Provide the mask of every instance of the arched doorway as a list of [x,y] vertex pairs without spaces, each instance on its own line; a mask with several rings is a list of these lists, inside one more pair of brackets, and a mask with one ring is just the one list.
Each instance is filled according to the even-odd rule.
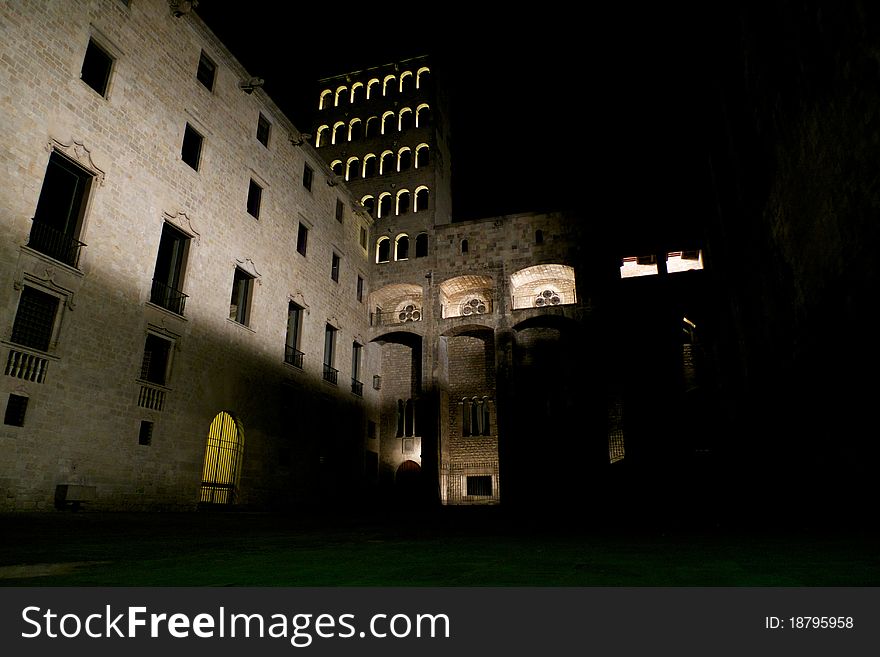
[[413,460],[405,460],[397,469],[395,476],[395,487],[398,498],[404,501],[409,501],[413,502],[419,499],[421,494],[422,478],[421,466]]
[[211,423],[208,433],[202,479],[200,502],[204,504],[225,505],[234,504],[236,497],[236,488],[238,481],[243,451],[244,435],[240,421],[236,420],[230,413],[224,411],[217,414]]

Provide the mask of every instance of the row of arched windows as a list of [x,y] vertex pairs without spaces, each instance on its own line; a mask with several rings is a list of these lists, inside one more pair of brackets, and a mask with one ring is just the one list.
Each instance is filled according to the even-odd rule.
[[489,408],[490,398],[485,396],[481,398],[475,397],[469,398],[465,397],[460,401],[462,422],[462,436],[468,436],[491,435],[490,424],[490,410]]
[[341,85],[335,89],[329,88],[322,90],[319,99],[319,110],[347,104],[354,104],[363,99],[367,100],[379,97],[388,97],[398,93],[403,94],[415,89],[422,89],[431,70],[427,67],[422,67],[414,73],[408,70],[401,72],[398,77],[393,74],[388,74],[381,78],[373,78],[366,82],[354,82],[351,86]]
[[410,437],[418,435],[416,432],[415,421],[416,412],[415,411],[415,401],[412,399],[403,400],[399,398],[398,402],[397,425],[397,437]]
[[412,168],[423,168],[429,164],[429,146],[425,142],[417,146],[414,150],[407,146],[400,148],[396,153],[391,150],[387,150],[378,155],[374,153],[369,153],[360,158],[354,155],[344,161],[340,159],[332,161],[330,167],[334,174],[340,177],[344,177],[346,181],[360,178],[364,179],[386,174],[406,171]]
[[379,194],[378,199],[372,195],[366,195],[361,199],[361,203],[369,214],[378,218],[389,216],[393,214],[398,216],[409,213],[411,209],[414,213],[428,209],[429,191],[426,186],[419,186],[415,191],[414,195],[407,189],[398,190],[394,195],[390,192],[383,192]]
[[340,120],[331,125],[323,124],[317,128],[315,147],[319,148],[329,145],[362,140],[390,134],[394,131],[403,132],[413,127],[417,128],[429,126],[430,120],[430,108],[428,104],[424,103],[417,106],[414,111],[411,107],[405,107],[396,112],[389,110],[383,113],[381,117],[377,115],[371,116],[364,120],[360,118],[353,118],[347,122]]
[[[410,237],[405,233],[400,233],[395,239],[393,244],[394,250],[394,261],[409,260],[410,250]],[[381,236],[376,243],[376,263],[385,263],[390,261],[392,244],[390,236]],[[424,232],[417,235],[415,241],[415,258],[426,257],[428,253],[428,234]]]

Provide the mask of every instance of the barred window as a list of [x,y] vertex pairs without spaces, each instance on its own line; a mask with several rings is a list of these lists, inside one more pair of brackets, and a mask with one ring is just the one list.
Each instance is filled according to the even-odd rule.
[[59,304],[59,298],[25,285],[21,294],[10,341],[20,345],[44,351],[48,350],[53,335],[56,315]]

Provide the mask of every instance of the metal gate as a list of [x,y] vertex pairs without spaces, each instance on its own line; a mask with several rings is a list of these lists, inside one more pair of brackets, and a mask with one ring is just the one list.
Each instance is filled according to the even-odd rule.
[[230,505],[235,502],[236,486],[243,453],[243,432],[239,422],[226,412],[220,412],[214,419],[209,428],[204,465],[200,498],[201,503],[224,505]]

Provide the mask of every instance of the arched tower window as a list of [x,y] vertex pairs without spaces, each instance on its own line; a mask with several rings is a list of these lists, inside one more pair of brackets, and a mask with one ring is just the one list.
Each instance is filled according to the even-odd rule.
[[335,123],[333,129],[332,142],[334,145],[343,143],[346,139],[347,135],[347,129],[345,123],[340,121]]
[[387,263],[390,259],[390,249],[391,243],[390,238],[386,236],[381,236],[376,243],[376,263]]
[[386,111],[382,117],[381,131],[382,135],[389,134],[395,122],[395,114],[391,111]]
[[394,155],[392,151],[389,150],[382,153],[380,161],[379,171],[380,175],[391,173],[394,169]]
[[330,106],[329,103],[329,97],[331,97],[334,92],[330,89],[326,89],[321,92],[319,100],[319,110],[323,110]]
[[379,197],[378,217],[380,218],[391,215],[392,210],[393,198],[390,192],[383,192]]
[[427,127],[430,123],[430,107],[426,104],[422,104],[417,107],[416,114],[416,118],[415,123],[416,127]]
[[334,102],[335,106],[338,106],[347,99],[347,93],[348,89],[344,85],[337,88],[335,94],[335,98]]
[[430,72],[428,67],[424,67],[417,70],[416,81],[416,88],[418,89],[422,88],[429,78]]
[[377,173],[377,165],[378,159],[375,154],[370,153],[365,156],[363,162],[363,177],[366,178],[374,177]]
[[357,177],[360,172],[360,165],[359,161],[357,157],[351,157],[347,162],[346,167],[345,178],[347,181]]
[[397,171],[400,172],[405,171],[410,169],[412,165],[412,153],[410,147],[403,147],[398,151]]
[[426,167],[429,163],[429,148],[428,144],[421,144],[416,148],[415,167],[417,168]]
[[388,75],[384,78],[383,85],[383,96],[387,96],[397,90],[395,85],[396,79],[394,75]]
[[424,232],[418,234],[416,238],[415,247],[415,258],[426,257],[428,254],[428,234]]
[[429,199],[429,191],[427,187],[423,186],[416,189],[414,212],[425,211],[428,207]]
[[409,237],[405,234],[399,234],[395,241],[395,261],[408,260],[409,244]]
[[350,121],[349,125],[348,136],[348,141],[356,141],[362,139],[363,127],[363,121],[359,118],[355,118]]
[[351,104],[355,104],[359,100],[358,95],[363,95],[364,84],[361,82],[357,82],[352,85],[351,90]]
[[366,89],[366,98],[370,99],[375,97],[375,94],[379,87],[380,81],[376,78],[375,78],[368,81]]
[[409,190],[404,189],[397,192],[396,201],[396,214],[399,215],[408,213],[410,208],[411,195]]
[[344,166],[342,160],[334,160],[330,166],[333,173],[338,176],[343,176]]
[[400,74],[399,87],[400,93],[402,94],[410,90],[414,84],[414,77],[412,71],[405,71]]
[[402,132],[413,127],[413,112],[411,108],[405,107],[400,110],[398,122],[398,131]]
[[374,215],[375,207],[375,198],[371,195],[365,195],[361,200],[361,204],[365,207],[366,211],[372,216]]
[[330,127],[326,124],[321,126],[317,129],[316,136],[316,148],[319,148],[325,146],[330,132]]
[[367,119],[365,126],[364,134],[364,138],[367,139],[375,137],[380,133],[380,119],[376,116],[372,116]]

